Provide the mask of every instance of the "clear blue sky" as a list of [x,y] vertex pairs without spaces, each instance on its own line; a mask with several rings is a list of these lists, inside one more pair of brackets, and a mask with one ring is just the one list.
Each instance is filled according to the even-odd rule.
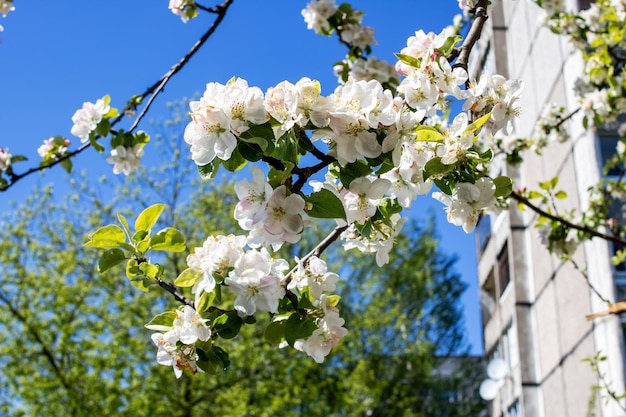
[[[74,146],[79,144],[79,138],[71,138],[71,117],[84,101],[93,101],[109,93],[113,106],[121,108],[132,95],[141,93],[183,56],[210,24],[211,18],[201,17],[184,24],[167,9],[168,0],[119,0],[97,1],[73,0],[14,0],[16,10],[0,21],[6,30],[0,34],[0,147],[8,147],[11,153],[27,155],[31,163],[21,163],[24,168],[40,162],[36,150],[45,138],[57,135],[70,137]],[[147,120],[167,117],[166,102],[202,92],[206,83],[213,81],[224,83],[234,75],[264,89],[286,79],[294,82],[304,76],[319,80],[326,95],[337,87],[331,66],[345,55],[345,51],[334,38],[322,38],[307,29],[299,11],[307,4],[305,0],[235,0],[224,22],[205,46],[171,82],[155,103]],[[438,32],[459,12],[457,0],[428,1],[424,0],[357,0],[352,3],[355,8],[365,12],[364,24],[375,27],[378,44],[374,49],[374,55],[395,62],[393,54],[405,46],[407,38],[419,29]],[[442,205],[428,197],[421,197],[416,203],[415,216],[425,215],[429,209],[435,208],[443,250],[459,254],[458,270],[470,286],[463,299],[472,353],[482,353],[482,344],[476,276],[474,237],[447,223]],[[64,182],[68,178],[59,167],[41,175],[34,175],[0,196],[0,210],[9,209],[8,200],[20,201],[37,183]],[[103,156],[89,150],[75,161],[76,169],[87,168],[93,176],[113,175]]]

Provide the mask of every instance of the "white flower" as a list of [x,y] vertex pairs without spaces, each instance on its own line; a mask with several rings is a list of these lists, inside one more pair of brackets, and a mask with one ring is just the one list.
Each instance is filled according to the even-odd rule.
[[315,30],[316,34],[322,31],[327,31],[331,28],[328,22],[328,18],[332,16],[338,8],[334,0],[313,0],[307,4],[306,8],[302,10],[301,14],[303,16],[308,29]]
[[299,93],[295,86],[287,81],[283,81],[274,87],[270,87],[265,94],[265,107],[269,114],[281,124],[273,128],[276,139],[280,137],[286,132],[293,127],[298,117],[297,113],[299,97]]
[[119,146],[109,152],[111,154],[106,160],[111,164],[113,164],[113,170],[114,174],[118,174],[123,173],[127,175],[137,170],[141,165],[140,158],[144,155],[143,144],[135,144],[131,149],[123,146]]
[[72,134],[80,138],[83,143],[87,141],[91,132],[96,129],[97,126],[105,115],[110,111],[110,106],[105,103],[105,99],[98,99],[95,104],[90,102],[84,102],[82,108],[76,111],[72,117],[72,120],[74,124],[71,130]]
[[372,228],[372,234],[369,236],[363,236],[352,226],[345,231],[342,235],[342,239],[347,240],[344,244],[344,249],[347,250],[354,248],[358,249],[363,253],[376,253],[376,262],[378,266],[383,266],[389,262],[389,254],[393,247],[395,241],[395,237],[399,234],[406,220],[396,213],[390,217],[391,222],[391,226],[381,221],[376,223],[375,227]]
[[214,274],[225,276],[229,268],[234,266],[236,262],[244,253],[243,249],[246,243],[246,236],[236,236],[231,234],[226,236],[209,236],[204,242],[202,247],[196,247],[193,253],[187,256],[187,263],[189,267],[198,272],[202,273],[202,278],[196,282],[192,288],[192,293],[196,294],[196,305],[199,301],[201,296],[204,292],[212,292],[216,284]]
[[[202,107],[192,107],[192,120],[185,129],[184,134],[184,140],[191,145],[192,158],[197,165],[202,166],[210,163],[216,156],[222,160],[228,160],[236,147],[237,141],[230,129],[230,121],[224,110],[209,106]],[[198,102],[192,102],[191,105]]]
[[11,154],[8,153],[9,148],[0,148],[0,171],[5,171],[8,169],[11,164]]
[[390,189],[391,183],[389,180],[381,178],[361,177],[354,179],[350,184],[349,188],[342,190],[340,194],[342,200],[344,204],[348,225],[357,222],[363,222],[367,219],[375,214],[377,206],[384,195]]
[[274,250],[278,250],[284,242],[295,243],[299,241],[301,237],[301,233],[304,227],[304,221],[301,214],[304,209],[305,203],[304,199],[298,194],[291,194],[287,195],[287,187],[283,185],[274,190],[267,203],[263,220],[259,222],[252,228],[248,242],[251,247],[258,247],[268,243],[272,245]]
[[177,316],[173,322],[173,332],[175,332],[181,342],[188,345],[194,344],[197,340],[206,341],[211,337],[211,330],[205,324],[208,320],[201,317],[193,308],[188,305],[185,305],[182,311],[177,309]]
[[318,363],[322,363],[331,350],[338,345],[340,339],[345,336],[348,332],[343,326],[345,322],[335,311],[328,311],[324,318],[320,319],[317,329],[298,347]]
[[225,280],[226,285],[237,295],[234,306],[240,316],[253,316],[257,310],[269,312],[277,312],[279,300],[285,296],[285,290],[280,284],[282,280],[284,271],[289,268],[287,262],[283,260],[273,260],[265,248],[254,250],[248,252],[237,261],[234,269]]
[[328,98],[321,96],[321,87],[319,82],[305,77],[298,81],[295,85],[299,97],[297,109],[296,123],[301,127],[306,126],[309,121],[314,125],[318,127],[323,127],[328,125],[329,121],[329,115],[328,113],[332,106],[332,104]]
[[185,11],[185,9],[196,4],[194,0],[170,0],[169,4],[169,8],[173,14],[178,15],[185,24],[189,19],[189,17]]
[[305,265],[298,259],[298,266],[289,285],[289,289],[297,289],[301,291],[305,288],[310,288],[310,294],[315,299],[320,299],[323,291],[335,291],[339,277],[337,274],[327,271],[327,266],[326,262],[313,255]]
[[447,218],[449,222],[458,226],[462,226],[465,233],[471,233],[474,229],[477,223],[481,211],[491,206],[495,203],[495,186],[492,180],[486,177],[478,179],[475,184],[467,183],[458,183],[451,196],[438,192],[432,194],[434,198],[446,205]]
[[356,47],[364,49],[369,45],[376,44],[374,37],[374,28],[357,24],[346,24],[341,32],[341,39],[345,42],[351,44]]
[[171,331],[164,334],[156,333],[151,336],[152,341],[158,348],[156,359],[158,364],[166,366],[172,366],[177,379],[181,377],[184,369],[188,369],[194,374],[202,370],[198,368],[196,362],[198,358],[195,347],[195,345],[183,345],[179,347],[175,346],[178,339],[176,332]]
[[268,201],[273,191],[270,185],[266,180],[265,175],[255,164],[251,169],[253,177],[253,181],[247,180],[241,180],[235,184],[235,191],[240,201],[236,205],[234,213],[234,218],[238,221],[241,228],[245,230],[251,230],[257,223],[265,218],[265,209]]

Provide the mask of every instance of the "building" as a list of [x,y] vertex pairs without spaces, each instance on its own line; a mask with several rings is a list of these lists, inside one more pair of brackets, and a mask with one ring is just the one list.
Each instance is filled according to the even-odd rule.
[[[594,397],[594,386],[600,382],[598,376],[584,360],[600,352],[608,357],[600,368],[614,393],[624,393],[624,346],[622,324],[619,317],[610,315],[589,322],[584,315],[607,309],[607,305],[594,294],[587,281],[608,299],[618,301],[626,294],[621,288],[625,282],[609,261],[611,249],[608,243],[595,239],[580,247],[572,258],[580,268],[586,270],[587,278],[570,263],[563,262],[543,248],[534,225],[537,216],[530,210],[521,211],[512,206],[509,211],[484,216],[477,227],[478,273],[481,291],[485,351],[488,359],[498,357],[506,361],[510,369],[508,377],[491,404],[491,416],[560,417],[581,417],[590,415],[606,417],[626,416],[626,412],[615,400],[604,401],[606,392],[600,391],[600,398]],[[495,0],[471,67],[478,73],[483,70],[523,80],[525,85],[521,103],[522,112],[516,126],[517,137],[530,137],[542,110],[552,102],[563,104],[570,112],[578,106],[572,88],[577,76],[582,73],[583,61],[564,38],[556,36],[540,23],[540,9],[530,0]],[[579,113],[568,122],[570,138],[567,142],[551,144],[540,157],[529,151],[522,165],[516,168],[502,166],[503,172],[514,179],[516,186],[524,185],[536,189],[538,182],[559,176],[559,187],[568,193],[567,203],[584,207],[589,197],[586,190],[601,178],[602,149],[612,149],[604,141],[611,141],[614,148],[616,138],[583,129]],[[586,7],[575,0],[568,0],[570,7]]]

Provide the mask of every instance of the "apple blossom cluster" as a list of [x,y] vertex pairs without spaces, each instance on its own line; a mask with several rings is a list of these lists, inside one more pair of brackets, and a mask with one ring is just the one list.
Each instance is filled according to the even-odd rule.
[[336,64],[333,68],[335,74],[338,78],[338,81],[341,85],[351,78],[357,81],[365,81],[376,80],[384,85],[397,85],[399,79],[399,75],[395,69],[394,65],[379,59],[374,56],[371,56],[366,59],[353,59],[355,60],[346,59]]
[[0,171],[7,171],[9,167],[11,164],[11,154],[9,154],[9,149],[7,148],[0,148]]
[[84,102],[82,108],[76,111],[72,117],[72,120],[74,124],[71,129],[72,134],[80,138],[82,143],[87,142],[91,133],[95,131],[97,126],[110,111],[109,101],[108,96],[97,100],[96,103]]
[[44,159],[44,160],[49,159],[55,160],[64,155],[70,145],[70,141],[68,139],[60,137],[53,137],[43,141],[43,144],[39,147],[37,151],[40,157]]
[[165,333],[154,333],[151,337],[152,341],[157,347],[157,363],[166,366],[172,366],[177,379],[181,377],[184,370],[188,369],[194,374],[202,370],[197,364],[198,356],[195,346],[196,341],[201,341],[205,342],[209,340],[211,336],[211,330],[206,324],[207,320],[202,318],[192,307],[186,305],[180,309],[176,310],[176,315],[171,326],[164,325],[150,324],[145,326],[150,329],[163,332]]
[[446,212],[448,221],[454,225],[461,226],[466,233],[471,233],[475,228],[480,215],[484,209],[492,207],[496,201],[495,193],[496,189],[495,185],[491,179],[487,177],[482,177],[474,183],[458,183],[454,191],[451,196],[438,192],[433,193],[433,197],[447,206]]
[[194,0],[169,0],[169,8],[173,14],[179,16],[184,23],[197,16],[197,7]]
[[128,176],[131,173],[136,171],[141,165],[140,158],[144,155],[143,144],[137,143],[131,147],[119,146],[116,147],[110,151],[110,156],[106,158],[107,162],[113,165],[113,173],[118,174],[123,173]]
[[353,10],[347,3],[337,7],[335,0],[313,0],[307,4],[306,8],[302,10],[302,15],[307,24],[307,28],[313,30],[319,34],[329,34],[336,29],[341,41],[363,51],[367,50],[371,45],[376,44],[374,37],[374,28],[361,25],[364,13],[359,11]]

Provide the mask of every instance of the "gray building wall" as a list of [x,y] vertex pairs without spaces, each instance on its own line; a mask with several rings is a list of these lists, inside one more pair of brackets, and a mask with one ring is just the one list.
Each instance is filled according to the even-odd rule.
[[[479,255],[479,278],[486,315],[483,319],[485,351],[488,356],[506,356],[511,368],[510,376],[491,405],[492,416],[561,417],[583,417],[588,415],[592,386],[598,383],[597,376],[583,359],[601,351],[609,357],[602,369],[615,392],[624,392],[623,337],[620,319],[613,315],[590,322],[584,315],[608,308],[590,289],[587,280],[606,298],[616,300],[607,242],[594,240],[580,247],[572,258],[586,276],[571,263],[566,263],[551,255],[540,242],[534,224],[537,216],[530,210],[521,211],[512,206],[509,211],[491,215],[491,238]],[[540,21],[541,10],[530,0],[495,0],[487,28],[479,44],[481,53],[474,57],[473,68],[480,68],[512,78],[522,79],[525,85],[521,101],[522,112],[515,126],[515,136],[531,137],[539,116],[547,105],[555,101],[573,112],[579,105],[571,89],[583,66],[582,58],[568,45],[566,38],[555,36]],[[527,151],[523,165],[514,168],[502,165],[501,169],[515,180],[515,185],[538,189],[537,183],[559,175],[559,187],[569,194],[558,210],[585,207],[588,197],[586,189],[600,179],[595,133],[582,128],[581,115],[576,115],[568,124],[570,141],[552,144],[539,156]],[[592,411],[603,417],[626,416],[626,412],[616,402],[599,399]],[[503,289],[502,269],[503,249],[508,254],[510,283]],[[573,1],[570,7],[578,7]]]

